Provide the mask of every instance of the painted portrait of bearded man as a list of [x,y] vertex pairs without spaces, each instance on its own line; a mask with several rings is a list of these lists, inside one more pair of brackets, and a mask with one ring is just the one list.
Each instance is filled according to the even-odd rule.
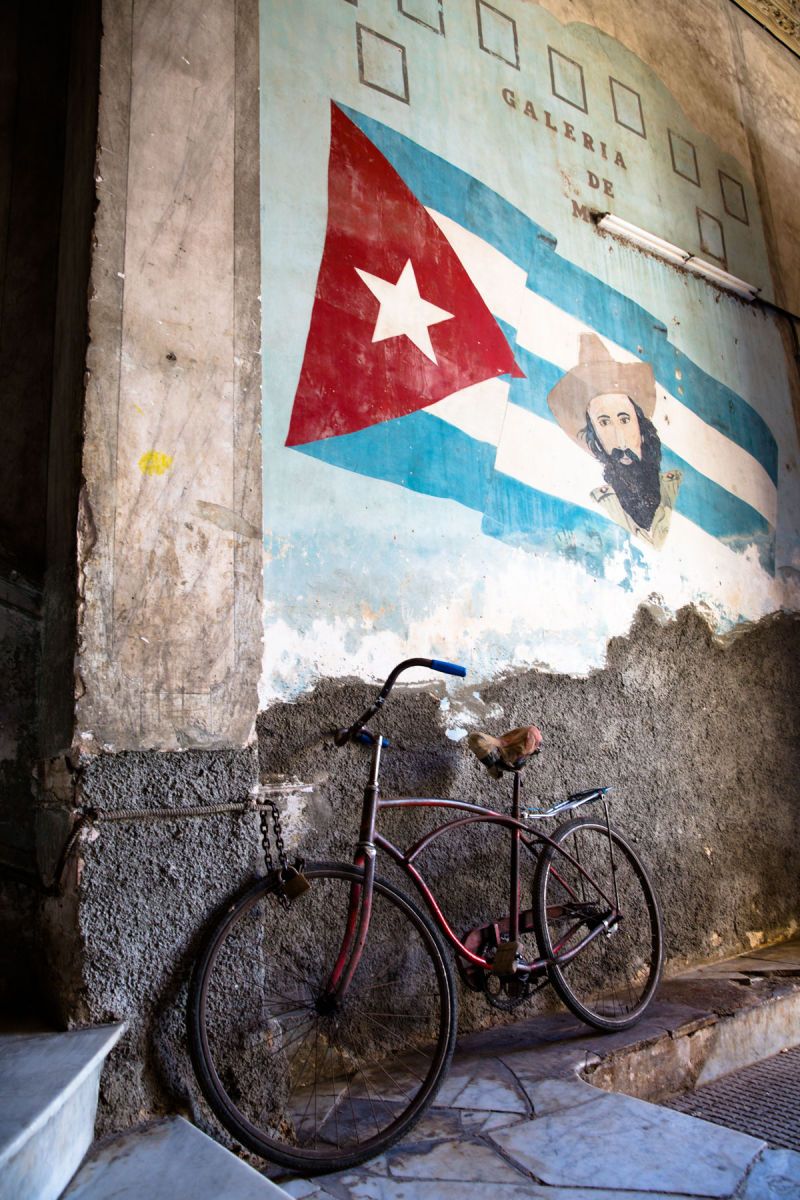
[[564,375],[548,396],[548,403],[558,423],[573,441],[602,464],[604,484],[591,490],[592,499],[608,517],[658,549],[663,544],[669,530],[671,516],[683,476],[678,470],[661,473],[661,440],[652,419],[656,402],[655,381],[651,365],[637,361],[626,363],[614,360],[597,334],[580,335],[580,362]]

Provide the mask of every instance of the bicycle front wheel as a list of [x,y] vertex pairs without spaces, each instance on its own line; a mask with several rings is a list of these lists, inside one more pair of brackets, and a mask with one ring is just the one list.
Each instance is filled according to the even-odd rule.
[[259,881],[225,912],[212,929],[195,966],[189,995],[188,1028],[193,1065],[205,1097],[222,1124],[248,1149],[297,1172],[311,1174],[348,1168],[387,1148],[402,1135],[432,1101],[452,1056],[456,1032],[456,997],[448,954],[430,920],[401,892],[386,882],[375,880],[369,933],[359,965],[342,1000],[333,1005],[324,992],[344,939],[352,888],[363,882],[363,872],[344,864],[321,864],[304,869],[311,888],[283,910],[270,880]]
[[553,987],[570,1010],[589,1025],[604,1031],[626,1029],[637,1021],[650,1003],[661,975],[663,948],[662,926],[658,904],[648,876],[635,851],[619,833],[612,829],[610,835],[605,823],[589,818],[570,821],[552,835],[553,844],[542,854],[535,881],[535,921],[541,953],[548,958],[570,952],[593,932],[599,930],[567,965],[552,964],[547,970]]

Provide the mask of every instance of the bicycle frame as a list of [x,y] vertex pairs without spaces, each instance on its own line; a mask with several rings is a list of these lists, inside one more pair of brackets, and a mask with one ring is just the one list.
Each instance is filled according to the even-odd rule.
[[[382,744],[380,737],[373,741],[369,778],[364,793],[359,837],[354,857],[354,865],[365,873],[363,881],[352,885],[345,930],[340,951],[326,987],[327,995],[333,998],[344,994],[358,966],[370,926],[377,850],[387,853],[411,880],[435,922],[457,954],[473,965],[489,971],[493,969],[492,961],[474,953],[459,939],[446,919],[432,891],[415,865],[415,858],[437,838],[452,830],[480,823],[499,825],[510,833],[509,942],[518,943],[520,928],[520,843],[534,854],[547,845],[555,847],[597,891],[609,905],[609,915],[569,950],[549,958],[540,957],[518,965],[520,971],[533,974],[542,973],[551,965],[566,965],[600,934],[605,933],[621,917],[616,900],[609,897],[578,860],[543,833],[531,834],[521,815],[521,783],[519,771],[513,774],[512,814],[505,814],[461,800],[415,797],[381,799],[379,779]],[[447,820],[426,833],[404,851],[376,830],[378,814],[386,809],[439,808],[468,814]],[[574,892],[559,875],[559,882],[578,899]]]

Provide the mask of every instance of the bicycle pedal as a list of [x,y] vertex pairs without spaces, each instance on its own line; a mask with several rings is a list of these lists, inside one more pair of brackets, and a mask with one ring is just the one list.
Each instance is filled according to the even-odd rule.
[[293,867],[287,867],[281,878],[281,889],[284,895],[291,901],[296,899],[310,889],[310,882],[300,871]]
[[513,972],[516,961],[518,949],[518,941],[508,941],[499,943],[492,964],[492,971],[497,974],[508,974]]

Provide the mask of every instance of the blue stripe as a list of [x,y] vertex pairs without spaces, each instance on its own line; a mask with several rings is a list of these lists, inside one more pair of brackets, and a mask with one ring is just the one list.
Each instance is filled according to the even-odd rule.
[[634,354],[651,363],[658,382],[673,395],[676,389],[676,371],[681,371],[682,402],[713,427],[751,454],[777,484],[778,452],[776,441],[764,419],[737,393],[707,373],[669,342],[665,327],[638,304],[556,253],[556,238],[491,189],[438,156],[378,122],[342,105],[342,109],[382,151],[423,205],[433,207],[488,242],[528,272],[529,288]]
[[604,577],[607,557],[621,550],[631,552],[636,549],[630,533],[599,514],[530,487],[509,476],[496,471],[488,498],[481,531],[506,543],[557,551],[569,560],[579,564],[595,577]]
[[[712,535],[736,546],[754,543],[758,546],[765,566],[774,558],[774,531],[767,519],[749,504],[699,471],[662,442],[662,471],[678,469],[684,474],[675,509]],[[556,423],[547,401],[547,395],[562,374],[561,369],[516,345],[512,342],[516,360],[525,374],[525,378],[512,380],[509,396],[510,401],[542,418]]]
[[667,447],[662,445],[662,471],[681,470],[683,477],[675,504],[675,510],[697,525],[738,552],[752,544],[756,546],[762,565],[770,574],[774,574],[775,543],[774,530],[767,520],[746,502],[698,471]]
[[628,532],[596,514],[529,487],[494,471],[495,447],[476,440],[426,412],[421,411],[350,434],[293,447],[293,449],[349,471],[397,484],[420,493],[452,500],[483,514],[482,532],[508,543],[558,550],[571,560],[578,561],[597,578],[605,575],[604,557],[631,543]]
[[497,321],[512,347],[516,362],[524,373],[524,378],[512,378],[510,388],[509,399],[519,406],[543,418],[555,423],[555,419],[547,401],[548,394],[563,376],[564,372],[561,368],[534,354],[517,344],[514,339],[514,332],[504,321]]
[[297,451],[362,475],[388,481],[427,495],[451,499],[478,512],[483,512],[487,492],[494,469],[496,448],[492,445],[478,441],[423,410],[397,419],[381,423],[353,433],[294,447]]
[[[599,514],[531,487],[494,470],[496,447],[475,439],[429,413],[421,411],[353,433],[295,447],[297,451],[358,474],[391,482],[419,493],[452,500],[485,515],[483,532],[511,543],[554,547],[570,557],[579,557],[594,575],[602,574],[602,557],[631,543],[631,534]],[[746,503],[709,479],[664,447],[661,468],[682,470],[683,478],[674,509],[737,551],[755,543],[765,569],[774,571],[774,535],[767,521]]]

